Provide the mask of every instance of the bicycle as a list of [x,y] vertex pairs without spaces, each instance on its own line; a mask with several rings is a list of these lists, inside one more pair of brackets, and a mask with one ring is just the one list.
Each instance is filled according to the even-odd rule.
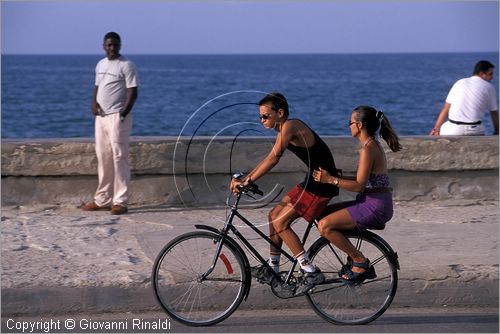
[[[253,182],[247,186],[241,188],[231,205],[229,195],[227,204],[231,209],[221,230],[205,225],[194,225],[197,230],[179,236],[170,241],[159,253],[154,264],[152,274],[152,283],[156,297],[164,311],[174,319],[189,326],[207,326],[216,324],[228,318],[249,295],[253,273],[259,282],[269,284],[273,293],[278,297],[284,299],[305,296],[313,309],[322,318],[335,324],[366,324],[380,317],[390,305],[396,293],[399,265],[397,254],[386,241],[376,234],[369,231],[362,232],[352,231],[344,233],[350,240],[368,258],[376,273],[376,278],[356,281],[346,281],[340,277],[349,266],[350,258],[323,237],[319,237],[310,247],[308,251],[310,259],[320,268],[325,276],[325,281],[302,294],[294,294],[301,282],[301,277],[295,269],[298,261],[281,247],[282,255],[291,262],[290,270],[275,273],[265,259],[239,231],[233,223],[235,217],[242,221],[268,243],[278,247],[273,241],[240,213],[238,207],[242,195],[256,194],[262,196],[263,192]],[[260,271],[251,267],[247,256],[240,243],[261,263]],[[317,228],[318,220],[308,224],[302,237],[302,244],[305,244],[313,225]],[[231,236],[230,232],[241,242],[239,243]],[[236,174],[232,177],[241,177],[243,174]]]

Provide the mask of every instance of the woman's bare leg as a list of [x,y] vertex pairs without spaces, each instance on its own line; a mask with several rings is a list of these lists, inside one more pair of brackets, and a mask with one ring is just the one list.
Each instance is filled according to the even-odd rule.
[[[358,227],[356,224],[348,210],[344,208],[330,214],[319,221],[319,228],[320,234],[352,258],[354,262],[363,262],[367,260],[362,253],[344,236],[343,231],[352,230]],[[356,273],[361,273],[365,271],[365,269],[354,267],[351,270]]]

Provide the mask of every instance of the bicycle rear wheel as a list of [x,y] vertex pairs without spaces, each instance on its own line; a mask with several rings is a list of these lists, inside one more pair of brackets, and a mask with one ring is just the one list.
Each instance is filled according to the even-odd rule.
[[373,279],[367,279],[361,282],[355,283],[342,280],[339,273],[342,268],[342,263],[347,263],[347,255],[323,238],[312,246],[309,256],[325,275],[326,280],[325,284],[319,285],[312,289],[306,296],[310,304],[317,314],[326,320],[338,324],[366,324],[376,319],[385,312],[391,303],[396,293],[397,287],[397,273],[396,262],[391,253],[378,238],[375,234],[366,233],[362,234],[356,233],[346,233],[347,238],[369,259],[375,270],[377,276]]
[[228,242],[224,242],[212,272],[206,278],[202,278],[212,265],[216,250],[221,238],[219,234],[203,231],[198,231],[182,235],[169,242],[158,255],[153,267],[152,278],[154,289],[157,299],[166,313],[178,321],[191,326],[205,326],[212,325],[224,320],[234,312],[241,302],[247,290],[249,282],[245,268],[243,256],[239,251]]

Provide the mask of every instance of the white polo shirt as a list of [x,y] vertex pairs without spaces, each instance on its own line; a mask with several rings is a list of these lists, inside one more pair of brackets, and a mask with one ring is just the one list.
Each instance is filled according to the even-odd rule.
[[117,59],[111,60],[105,58],[99,61],[96,67],[96,76],[95,85],[98,86],[97,96],[96,98],[105,115],[116,113],[121,111],[125,105],[127,88],[138,87],[139,84],[136,67],[133,63],[123,56],[121,56]]
[[479,121],[483,121],[485,112],[498,110],[495,87],[489,82],[477,76],[471,76],[457,81],[452,87],[445,101],[451,104],[448,117],[450,119],[455,121],[471,123]]

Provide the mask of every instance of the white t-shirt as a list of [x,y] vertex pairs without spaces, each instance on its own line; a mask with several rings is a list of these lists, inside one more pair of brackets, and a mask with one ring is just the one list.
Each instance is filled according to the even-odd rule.
[[471,122],[483,121],[484,115],[486,111],[493,111],[498,110],[495,87],[491,83],[477,76],[471,76],[457,81],[452,87],[445,101],[451,104],[448,117],[452,120],[462,122],[473,123]]
[[135,65],[125,57],[121,56],[117,59],[111,60],[105,58],[99,61],[96,67],[96,77],[95,84],[98,88],[96,100],[105,114],[113,114],[121,111],[125,105],[127,88],[138,87],[139,82]]

